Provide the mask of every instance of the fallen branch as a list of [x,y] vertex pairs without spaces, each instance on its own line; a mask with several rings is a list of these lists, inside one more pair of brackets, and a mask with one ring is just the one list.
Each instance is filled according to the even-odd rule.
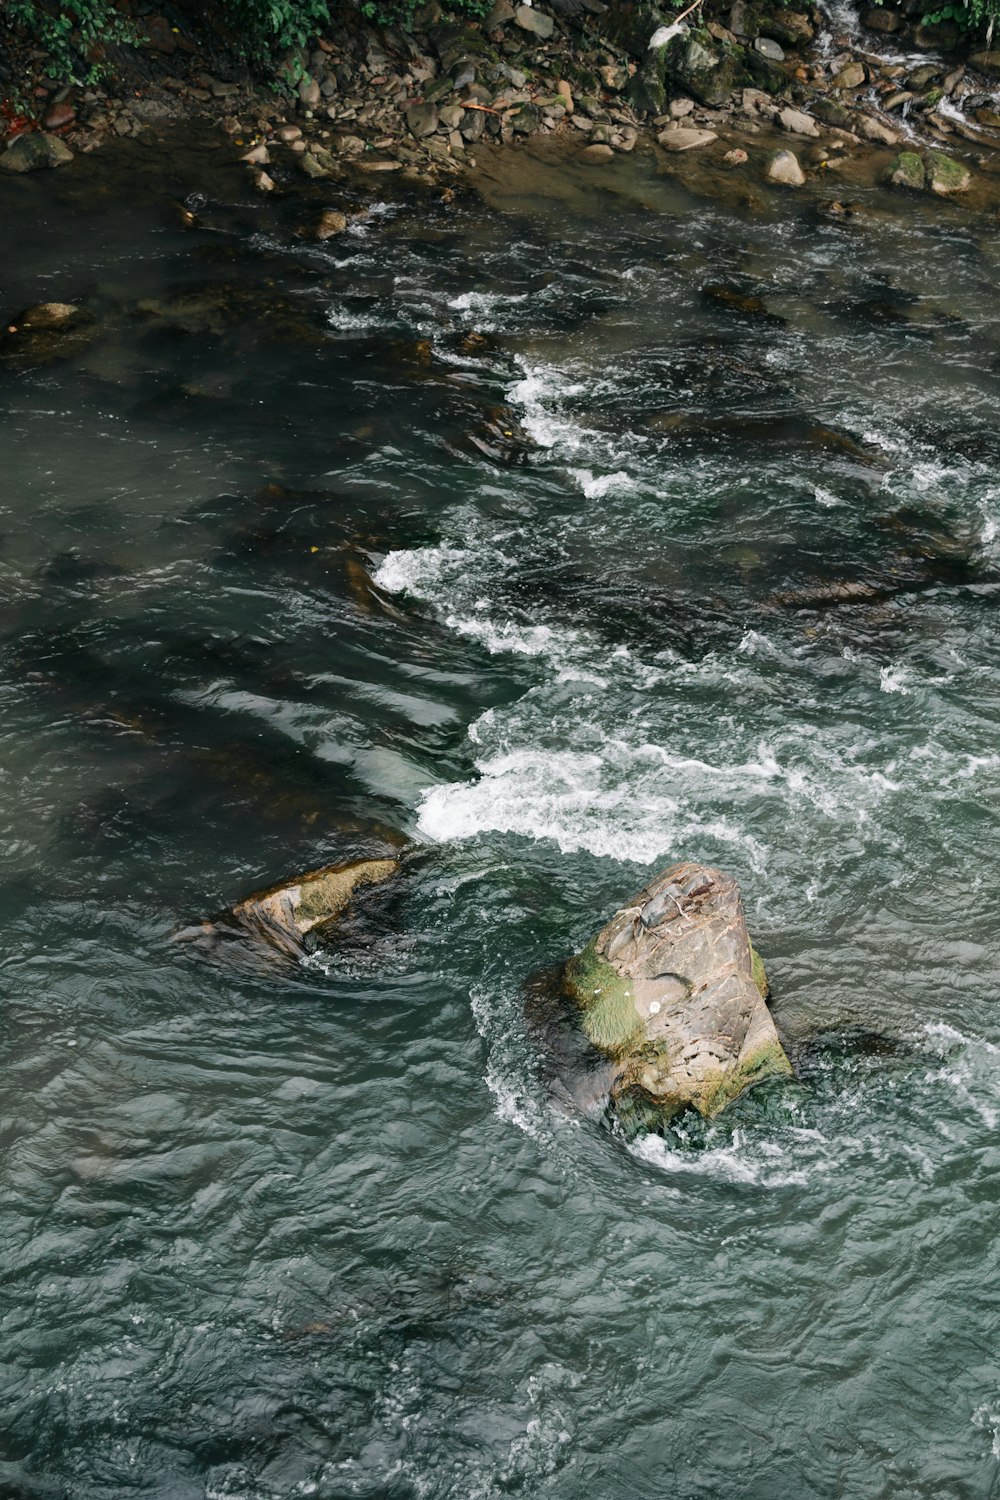
[[674,20],[670,25],[678,25],[697,9],[703,2],[703,0],[693,0],[693,3]]

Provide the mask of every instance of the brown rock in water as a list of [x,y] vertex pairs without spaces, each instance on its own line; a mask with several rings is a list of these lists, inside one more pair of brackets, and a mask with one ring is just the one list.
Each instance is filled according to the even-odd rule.
[[663,131],[657,138],[658,142],[664,149],[675,153],[703,147],[718,139],[717,133],[711,130],[685,127],[675,127]]
[[237,938],[256,940],[290,958],[299,959],[306,953],[305,937],[329,924],[345,913],[357,891],[363,887],[386,882],[399,872],[400,862],[395,857],[353,861],[322,868],[254,894],[239,903],[222,918],[177,933],[177,939],[211,951],[221,940]]
[[762,963],[750,944],[737,882],[721,870],[684,862],[665,871],[615,915],[581,953],[567,964],[561,978],[566,995],[577,1005],[579,1025],[593,1047],[614,1063],[610,1084],[611,1105],[626,1126],[656,1126],[688,1106],[712,1118],[752,1085],[792,1073],[765,1001],[767,982]]
[[346,216],[339,211],[327,209],[322,212],[315,228],[314,237],[317,241],[324,241],[346,230],[348,222]]
[[20,313],[9,328],[9,332],[20,330],[50,330],[73,326],[88,316],[81,308],[74,304],[58,302],[45,302],[33,306]]

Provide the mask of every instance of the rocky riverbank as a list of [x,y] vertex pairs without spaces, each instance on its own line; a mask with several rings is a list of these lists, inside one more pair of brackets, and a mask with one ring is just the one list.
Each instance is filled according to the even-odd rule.
[[[145,19],[145,42],[112,89],[54,87],[41,54],[30,59],[34,121],[6,106],[0,168],[14,172],[65,166],[114,137],[138,137],[188,118],[213,121],[262,194],[293,189],[296,182],[405,183],[447,189],[474,183],[486,149],[551,139],[559,157],[605,170],[638,147],[660,154],[663,168],[710,190],[746,192],[725,178],[787,190],[835,180],[886,184],[899,192],[963,198],[978,209],[1000,201],[1000,107],[993,91],[1000,53],[963,54],[955,27],[927,25],[900,10],[879,8],[832,17],[820,9],[766,11],[708,0],[681,22],[649,5],[605,5],[602,0],[553,0],[549,7],[498,0],[483,21],[459,19],[430,0],[411,31],[369,28],[351,11],[312,45],[282,57],[276,79],[284,93],[263,87],[234,62],[207,72],[197,41],[160,15]],[[321,238],[340,232],[347,220],[334,208],[317,225]]]

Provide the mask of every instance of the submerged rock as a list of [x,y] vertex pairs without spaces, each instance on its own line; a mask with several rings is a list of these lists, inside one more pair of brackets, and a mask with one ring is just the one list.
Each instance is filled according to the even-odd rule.
[[767,1079],[789,1076],[792,1072],[765,1002],[767,982],[762,963],[750,944],[737,882],[720,870],[684,862],[665,871],[612,918],[591,943],[563,968],[562,991],[576,1006],[578,1023],[589,1043],[613,1065],[606,1079],[612,1108],[626,1128],[657,1126],[688,1106],[712,1118],[748,1088]]
[[249,896],[216,922],[207,922],[180,932],[177,938],[211,950],[230,938],[258,940],[290,958],[301,958],[306,952],[306,937],[320,931],[345,913],[356,893],[363,887],[385,883],[399,872],[400,860],[393,858],[359,860],[324,867]]

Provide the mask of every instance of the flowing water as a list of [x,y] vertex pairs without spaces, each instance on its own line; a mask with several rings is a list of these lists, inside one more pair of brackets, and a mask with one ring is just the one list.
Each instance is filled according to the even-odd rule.
[[[640,158],[603,177],[528,170],[481,203],[384,203],[323,248],[297,237],[295,202],[261,203],[212,156],[135,148],[62,177],[0,184],[6,316],[39,298],[86,299],[97,320],[63,359],[6,357],[2,380],[2,1101],[0,1494],[42,1500],[485,1497],[964,1500],[1000,1494],[1000,1354],[996,1347],[1000,925],[1000,506],[995,233],[941,204],[860,227],[769,204],[754,215],[690,197]],[[721,863],[739,878],[800,1080],[748,1095],[719,1122],[625,1145],[598,1121],[567,1116],[541,1085],[521,1009],[525,977],[572,950],[660,867],[683,856]],[[397,841],[411,846],[395,903],[298,967],[230,965],[171,941],[177,929],[280,877]],[[170,198],[186,196],[201,225],[185,229]]]

